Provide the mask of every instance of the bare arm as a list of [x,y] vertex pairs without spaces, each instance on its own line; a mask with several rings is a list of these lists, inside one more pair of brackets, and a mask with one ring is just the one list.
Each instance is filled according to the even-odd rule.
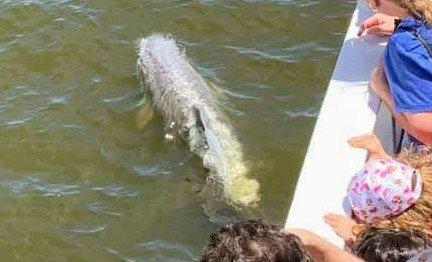
[[378,138],[378,137],[373,134],[367,134],[355,137],[354,137],[348,140],[348,143],[353,147],[360,148],[364,149],[368,151],[369,159],[386,159],[391,158],[385,151],[381,143]]
[[394,101],[390,92],[387,80],[384,73],[381,61],[378,64],[376,69],[372,75],[370,83],[372,88],[381,100],[387,105],[396,121],[399,125],[411,135],[422,141],[424,144],[432,145],[432,112],[419,113],[411,114],[402,114],[397,112]]
[[406,113],[406,117],[408,121],[411,125],[411,134],[424,143],[430,146],[432,145],[432,112],[423,112],[425,113],[407,114]]
[[348,261],[357,262],[364,261],[350,253],[345,251],[329,242],[313,233],[309,231],[301,229],[285,229],[283,232],[297,235],[302,241],[308,250],[311,254],[314,261],[331,262],[343,262]]

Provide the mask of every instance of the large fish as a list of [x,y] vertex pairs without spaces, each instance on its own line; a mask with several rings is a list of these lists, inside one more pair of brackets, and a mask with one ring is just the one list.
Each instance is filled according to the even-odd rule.
[[202,159],[203,166],[209,171],[210,178],[217,181],[222,187],[229,204],[237,206],[255,206],[259,201],[259,185],[257,181],[247,177],[248,169],[244,161],[242,148],[234,133],[231,125],[227,122],[225,117],[215,103],[215,98],[213,92],[208,85],[187,60],[171,37],[160,35],[153,35],[139,40],[138,55],[138,69],[142,79],[144,89],[152,94],[153,102],[151,106],[144,104],[141,119],[144,125],[149,122],[153,114],[150,109],[154,108],[163,115],[168,130],[175,130],[186,143],[191,151]]

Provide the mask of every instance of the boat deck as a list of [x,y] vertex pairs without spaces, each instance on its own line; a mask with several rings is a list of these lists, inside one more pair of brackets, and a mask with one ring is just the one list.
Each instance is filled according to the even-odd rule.
[[392,150],[391,127],[391,118],[377,98],[368,88],[369,79],[379,57],[385,46],[386,39],[375,37],[357,37],[357,32],[362,21],[371,15],[369,8],[359,0],[355,10],[322,105],[298,181],[294,196],[285,227],[308,229],[338,245],[342,245],[342,242],[324,222],[323,216],[329,212],[343,214],[349,206],[346,200],[346,193],[349,180],[362,166],[366,159],[366,151],[352,148],[346,142],[353,136],[374,132],[379,135],[388,150]]

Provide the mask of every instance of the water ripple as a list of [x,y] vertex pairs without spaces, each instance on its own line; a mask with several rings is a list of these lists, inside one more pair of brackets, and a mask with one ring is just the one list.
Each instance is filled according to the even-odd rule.
[[106,195],[111,197],[124,198],[134,198],[139,196],[140,192],[131,188],[126,186],[119,183],[115,183],[110,185],[102,187],[94,187],[91,189],[102,192]]
[[146,165],[142,164],[144,165],[137,165],[133,166],[133,169],[138,176],[143,177],[148,177],[164,175],[171,175],[172,173],[172,171],[168,169],[167,168],[166,166],[162,165],[158,165],[152,166]]
[[307,108],[309,109],[302,110],[298,110],[294,111],[290,110],[285,110],[283,114],[289,118],[316,118],[318,115],[319,111],[315,108]]
[[24,116],[22,117],[8,121],[5,122],[6,125],[9,126],[21,125],[32,120],[33,118],[33,116]]
[[[0,91],[0,125],[3,124],[6,126],[15,126],[27,124],[32,121],[41,116],[51,108],[69,104],[70,102],[69,94],[53,94],[48,91],[38,87],[22,86],[17,85],[8,90],[2,92]],[[15,109],[19,107],[19,111]]]
[[106,230],[107,229],[107,225],[103,224],[104,225],[90,226],[83,226],[81,225],[76,228],[72,229],[64,230],[67,232],[73,233],[76,234],[86,234],[84,235],[91,234],[96,234]]
[[259,100],[259,97],[255,96],[248,95],[240,93],[241,92],[236,92],[224,89],[223,90],[221,89],[223,93],[228,95],[234,98],[244,100]]
[[78,185],[58,183],[49,183],[41,181],[39,178],[33,177],[28,177],[23,179],[4,182],[1,185],[11,191],[15,195],[19,197],[24,197],[28,195],[40,195],[48,197],[62,197],[67,196],[78,195],[82,193],[82,187]]
[[149,251],[155,251],[158,253],[162,250],[163,250],[167,253],[171,254],[172,257],[175,258],[182,260],[183,259],[188,259],[185,261],[194,261],[195,257],[188,251],[188,247],[177,243],[171,243],[163,241],[149,241],[147,242],[139,243],[137,246],[140,248],[145,249]]
[[62,96],[54,96],[49,98],[49,105],[53,105],[68,104],[70,101],[70,99],[68,95],[64,95]]
[[313,41],[314,42],[303,42],[299,44],[289,47],[273,49],[259,49],[255,47],[229,46],[223,46],[227,49],[232,50],[241,55],[245,55],[253,59],[260,60],[271,60],[279,62],[288,63],[295,63],[309,61],[314,61],[333,56],[337,51],[337,49],[324,46],[322,43],[317,42]]
[[103,205],[103,203],[99,202],[95,202],[88,204],[87,207],[90,211],[91,212],[95,214],[101,214],[106,215],[113,216],[117,217],[123,215],[121,214],[123,213],[110,210],[109,208]]
[[137,259],[127,257],[122,255],[120,252],[113,248],[109,247],[104,249],[109,253],[114,255],[119,258],[123,261],[130,262],[135,262],[136,260]]

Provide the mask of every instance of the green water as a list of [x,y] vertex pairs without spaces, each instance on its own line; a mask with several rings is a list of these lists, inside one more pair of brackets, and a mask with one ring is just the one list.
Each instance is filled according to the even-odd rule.
[[279,224],[283,223],[314,123],[355,2],[342,0],[214,1],[124,0],[1,0],[0,6],[0,260],[55,261],[69,260],[80,261],[189,261],[197,258],[210,233],[224,221],[250,215],[222,213],[210,216],[201,210],[207,200],[199,191],[205,178],[199,162],[181,142],[167,143],[163,141],[162,120],[158,117],[143,131],[136,130],[135,119],[140,97],[135,66],[135,45],[138,38],[154,32],[170,33],[178,39],[192,62],[204,77],[220,86],[224,91],[221,101],[242,143],[254,177],[261,183],[262,199],[258,211],[262,217]]

